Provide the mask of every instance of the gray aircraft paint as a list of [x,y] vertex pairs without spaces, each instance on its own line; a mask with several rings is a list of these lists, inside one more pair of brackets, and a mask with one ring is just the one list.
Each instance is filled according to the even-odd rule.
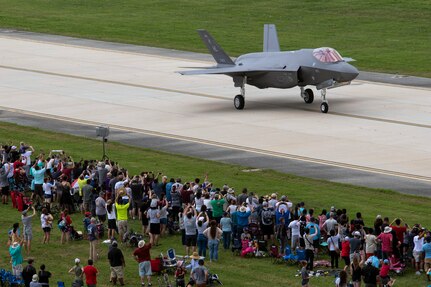
[[[297,86],[301,87],[301,96],[307,103],[311,103],[315,97],[310,89],[304,90],[304,86],[315,86],[317,90],[322,90],[322,102],[321,109],[325,114],[328,110],[328,104],[326,98],[326,89],[334,88],[340,86],[348,84],[360,74],[357,69],[347,62],[354,61],[350,58],[340,58],[339,54],[332,48],[304,49],[280,52],[279,44],[275,25],[271,24],[264,24],[264,35],[263,52],[250,53],[239,56],[234,62],[223,50],[210,34],[204,30],[198,30],[198,33],[217,63],[216,67],[210,67],[206,69],[185,71],[178,72],[184,75],[217,74],[224,74],[233,78],[234,86],[241,88],[241,95],[236,96],[234,102],[236,108],[241,110],[244,106],[245,84],[249,84],[258,88],[280,88],[285,89]],[[328,51],[329,56],[337,55],[336,59],[329,62],[319,60],[315,53],[323,52]]]

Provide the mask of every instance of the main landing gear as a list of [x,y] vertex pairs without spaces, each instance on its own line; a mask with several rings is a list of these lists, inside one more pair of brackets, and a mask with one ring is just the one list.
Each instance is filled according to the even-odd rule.
[[235,96],[234,101],[234,106],[237,110],[241,110],[244,109],[245,103],[245,86],[247,79],[246,75],[245,77],[244,75],[243,82],[240,88],[241,90],[241,94]]
[[[304,87],[300,87],[301,91],[301,94],[300,94],[303,99],[305,103],[309,104],[313,103],[314,99],[314,95],[312,90],[310,89],[304,89]],[[321,92],[322,103],[321,104],[320,109],[322,113],[326,113],[329,111],[329,107],[328,102],[326,99],[326,89],[322,89]]]

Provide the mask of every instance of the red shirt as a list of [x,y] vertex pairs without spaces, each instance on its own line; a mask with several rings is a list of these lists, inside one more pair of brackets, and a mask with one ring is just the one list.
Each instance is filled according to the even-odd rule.
[[97,280],[96,279],[98,271],[95,267],[91,265],[88,265],[83,268],[83,273],[85,274],[86,280],[86,284],[89,285],[95,285],[97,284]]
[[382,251],[385,252],[392,252],[392,234],[390,233],[382,233],[376,238],[380,240],[381,240],[382,246]]
[[391,226],[394,231],[395,231],[397,238],[397,240],[401,242],[402,244],[404,240],[404,233],[405,233],[407,229],[404,225],[404,227],[400,226],[393,225],[395,226]]
[[380,275],[379,273],[380,277],[384,277],[382,278],[389,276],[389,271],[390,267],[389,264],[383,264],[382,268],[381,266]]
[[346,240],[342,242],[342,245],[341,256],[348,257],[350,254],[350,242],[347,240]]
[[151,243],[147,243],[141,248],[137,248],[133,253],[133,255],[138,257],[138,262],[140,263],[145,261],[149,261],[151,260],[150,251],[151,247]]

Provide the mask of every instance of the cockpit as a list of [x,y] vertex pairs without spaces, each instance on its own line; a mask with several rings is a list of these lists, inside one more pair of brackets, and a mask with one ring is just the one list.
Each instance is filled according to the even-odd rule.
[[317,48],[313,50],[313,56],[318,60],[321,62],[328,63],[334,63],[339,62],[344,60],[341,56],[335,49],[327,47],[320,47],[322,48]]

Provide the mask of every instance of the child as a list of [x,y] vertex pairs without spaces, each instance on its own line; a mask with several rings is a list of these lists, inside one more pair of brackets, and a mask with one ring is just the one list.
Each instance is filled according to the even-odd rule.
[[175,274],[176,282],[176,287],[185,287],[185,278],[186,270],[182,264],[181,265],[177,267]]
[[90,226],[91,213],[89,212],[85,212],[85,216],[83,220],[84,228],[85,232],[87,232],[88,228],[89,224]]
[[[245,235],[243,238],[241,242],[242,242],[242,247],[241,256],[243,257],[250,253],[254,253],[253,243],[250,240],[248,235]],[[243,233],[242,235],[244,235]]]
[[308,272],[306,268],[308,263],[306,262],[308,261],[303,260],[302,262],[301,260],[302,270],[301,268],[302,285],[304,287],[308,287],[309,285],[309,276]]
[[379,273],[380,278],[380,282],[381,282],[383,286],[391,286],[394,284],[395,280],[391,279],[389,275],[390,268],[388,259],[385,259]]

